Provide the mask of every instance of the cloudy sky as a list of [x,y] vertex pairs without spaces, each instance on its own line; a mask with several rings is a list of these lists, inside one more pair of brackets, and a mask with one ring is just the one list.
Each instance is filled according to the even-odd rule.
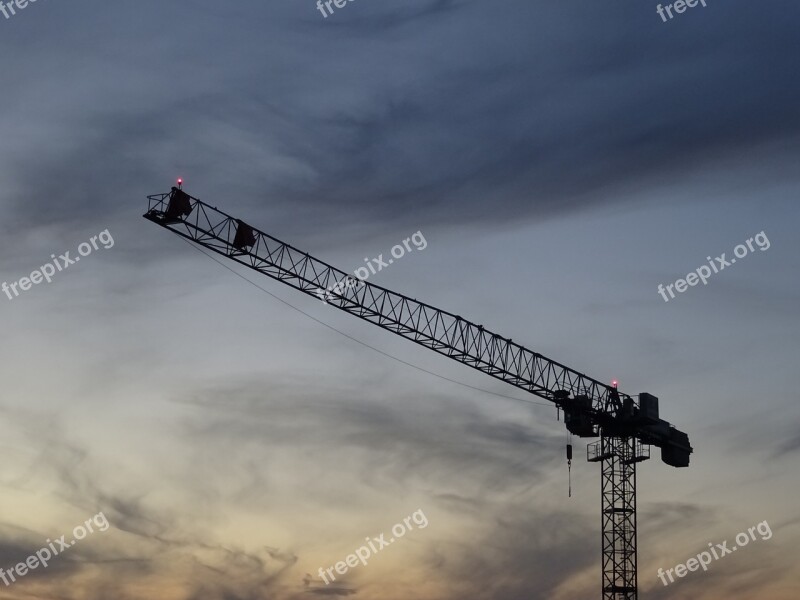
[[[798,369],[800,92],[796,1],[709,0],[664,23],[653,2],[486,0],[353,0],[324,17],[313,0],[163,1],[39,0],[0,18],[0,178],[0,280],[19,291],[1,292],[0,567],[17,578],[0,584],[0,598],[19,600],[290,600],[348,597],[364,600],[580,600],[600,597],[600,474],[577,439],[570,499],[564,447],[569,439],[552,406],[250,271],[229,270],[142,218],[148,195],[167,191],[179,175],[191,194],[349,272],[419,231],[427,242],[369,280],[473,320],[599,380],[619,379],[622,391],[658,395],[662,416],[688,432],[695,450],[690,469],[671,469],[656,458],[639,466],[639,577],[642,599],[795,600],[800,593],[798,481],[800,409],[795,377]],[[656,575],[765,521],[770,533],[665,587]],[[762,242],[721,272],[665,302],[657,290],[760,234]],[[425,516],[403,537],[327,585],[319,574],[412,515]],[[109,523],[22,576],[14,566],[100,513]],[[21,278],[94,237],[97,249],[28,290]]]

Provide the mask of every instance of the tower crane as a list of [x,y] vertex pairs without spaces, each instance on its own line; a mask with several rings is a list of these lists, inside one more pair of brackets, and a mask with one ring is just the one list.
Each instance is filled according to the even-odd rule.
[[[619,391],[615,382],[609,385],[561,364],[466,319],[366,281],[356,281],[350,275],[185,193],[180,182],[167,193],[148,196],[148,209],[143,217],[197,244],[314,297],[318,289],[331,290],[326,302],[337,308],[555,404],[563,412],[567,431],[582,438],[599,438],[587,445],[587,460],[601,464],[602,575],[602,600],[634,600],[638,599],[636,464],[650,458],[650,445],[660,448],[662,461],[672,467],[687,467],[692,449],[687,435],[659,417],[658,397],[642,392],[635,398]],[[567,449],[570,461],[573,447]]]

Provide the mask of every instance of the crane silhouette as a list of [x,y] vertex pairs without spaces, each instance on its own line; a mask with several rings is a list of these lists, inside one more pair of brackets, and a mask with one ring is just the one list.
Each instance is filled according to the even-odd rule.
[[[541,398],[551,401],[563,412],[567,431],[582,438],[600,438],[587,445],[587,460],[601,463],[602,575],[602,600],[634,600],[638,599],[637,544],[636,464],[650,458],[650,446],[660,447],[662,462],[674,467],[688,467],[692,449],[687,435],[659,417],[658,397],[641,392],[637,399],[619,391],[614,381],[611,385],[596,380],[452,313],[440,309],[366,281],[355,282],[352,276],[187,194],[180,185],[166,193],[148,196],[148,210],[143,217],[197,244],[314,297],[319,289],[330,290],[326,300],[330,305]],[[566,448],[571,465],[572,445]]]

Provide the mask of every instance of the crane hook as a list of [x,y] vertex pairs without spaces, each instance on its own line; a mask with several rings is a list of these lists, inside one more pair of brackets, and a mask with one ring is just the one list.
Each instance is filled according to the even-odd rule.
[[569,491],[569,496],[571,499],[571,467],[573,455],[573,445],[568,443],[566,447],[568,466]]

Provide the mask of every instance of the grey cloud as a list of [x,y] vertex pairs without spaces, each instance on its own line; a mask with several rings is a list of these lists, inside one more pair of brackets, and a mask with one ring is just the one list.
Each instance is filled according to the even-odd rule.
[[[350,5],[338,15],[341,26],[306,20],[307,6],[254,8],[263,18],[214,31],[232,73],[213,60],[204,80],[177,81],[168,71],[187,56],[172,54],[178,44],[201,57],[206,51],[210,3],[182,16],[184,30],[197,29],[199,36],[182,36],[167,27],[156,33],[164,64],[150,65],[151,74],[135,73],[141,86],[152,86],[148,101],[123,108],[101,104],[111,92],[104,86],[86,98],[54,147],[16,157],[14,205],[26,215],[49,220],[113,214],[155,188],[169,187],[162,167],[185,168],[202,180],[206,171],[238,186],[237,194],[257,206],[294,207],[343,222],[356,218],[373,224],[409,211],[443,221],[518,221],[615,201],[615,192],[638,181],[670,178],[766,140],[797,138],[800,88],[794,78],[781,76],[797,67],[792,24],[799,9],[794,2],[773,2],[767,11],[745,1],[733,2],[684,19],[680,30],[630,6],[622,13],[587,1],[578,6],[545,6],[516,1],[495,11],[484,2],[418,2],[400,8]],[[96,34],[121,48],[138,43],[136,27],[120,18]],[[125,69],[107,72],[90,62],[86,74],[101,78],[127,77]],[[746,45],[739,43],[738,23],[757,16]],[[273,53],[269,33],[298,49],[291,52]],[[178,18],[173,11],[143,2],[137,12],[164,12],[164,19]],[[197,195],[222,199],[223,188],[209,183]],[[389,37],[380,23],[395,22],[401,33]],[[117,9],[106,5],[95,18],[103,20]],[[28,57],[13,71],[34,66],[36,57]],[[406,11],[411,21],[393,21]],[[288,75],[279,86],[276,73]]]

